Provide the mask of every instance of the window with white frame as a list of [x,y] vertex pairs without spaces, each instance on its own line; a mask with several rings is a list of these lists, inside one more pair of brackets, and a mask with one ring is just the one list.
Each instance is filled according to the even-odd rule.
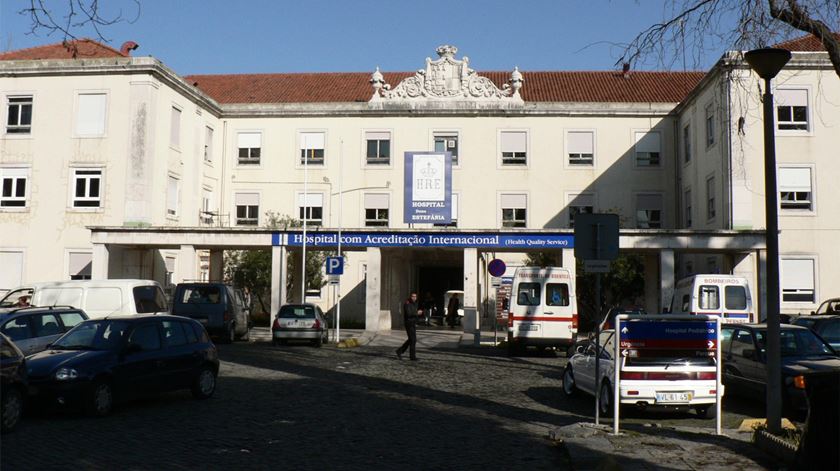
[[780,167],[778,173],[778,181],[780,208],[784,210],[797,210],[812,211],[813,207],[812,176],[810,167]]
[[774,100],[776,105],[777,119],[777,128],[780,130],[798,130],[807,131],[809,126],[808,119],[808,93],[807,89],[777,89],[774,94]]
[[204,160],[207,162],[213,162],[213,147],[214,129],[206,125],[205,130],[204,155]]
[[706,143],[706,147],[709,147],[713,145],[715,141],[715,124],[714,107],[712,102],[706,106],[705,111],[705,125]]
[[11,134],[27,134],[31,133],[33,105],[33,97],[30,95],[26,96],[11,96],[7,97],[7,118],[6,133]]
[[448,224],[434,224],[434,227],[457,227],[458,223],[459,195],[454,193],[451,196],[451,222]]
[[691,190],[685,190],[684,197],[684,204],[685,228],[692,228],[692,197]]
[[568,160],[569,165],[590,166],[594,164],[594,131],[570,131],[566,133]]
[[659,132],[651,131],[642,131],[640,132],[635,132],[635,145],[636,165],[640,167],[656,167],[660,166],[660,153],[661,145]]
[[4,250],[0,249],[0,274],[0,286],[9,287],[16,287],[21,285],[23,281],[24,251],[20,250]]
[[715,180],[714,176],[709,176],[706,181],[707,213],[707,219],[710,220],[715,218],[716,214],[716,206],[715,197],[716,193],[715,186]]
[[366,162],[370,165],[386,165],[390,164],[391,148],[391,133],[388,131],[369,131],[365,133],[366,147]]
[[815,288],[815,259],[807,257],[781,257],[781,262],[780,266],[781,276],[782,302],[816,303]]
[[662,227],[662,213],[663,203],[661,194],[636,194],[636,222],[637,228],[644,229],[657,229]]
[[595,195],[591,193],[582,193],[578,194],[571,194],[567,196],[567,204],[569,220],[569,227],[574,229],[574,224],[575,216],[579,214],[593,214],[595,205]]
[[522,228],[527,227],[527,194],[500,194],[501,219],[502,227],[507,227]]
[[107,103],[107,94],[103,93],[80,93],[78,96],[78,105],[76,121],[76,136],[100,136],[105,134],[106,125]]
[[68,253],[68,275],[70,280],[90,280],[91,276],[92,254],[89,252],[74,252],[72,251]]
[[236,193],[234,197],[235,201],[236,221],[236,225],[245,226],[256,226],[259,222],[259,203],[260,197],[258,193]]
[[305,218],[307,219],[307,224],[314,226],[323,226],[323,205],[324,197],[322,193],[299,193],[297,202],[299,217],[301,221]]
[[171,109],[170,134],[170,146],[176,149],[180,148],[181,117],[181,110],[174,106]]
[[72,170],[72,186],[73,192],[72,203],[72,207],[77,208],[100,208],[102,203],[101,197],[102,169],[77,168]]
[[261,140],[262,134],[259,132],[241,132],[237,134],[238,148],[238,165],[256,165],[260,164],[261,150]]
[[500,146],[502,157],[502,165],[527,165],[527,132],[523,131],[502,131],[500,134]]
[[206,224],[213,224],[215,214],[213,208],[213,195],[212,190],[205,188],[202,191],[202,201],[201,206],[200,219],[201,223]]
[[325,132],[300,132],[300,153],[301,157],[300,164],[319,165],[323,165],[325,156]]
[[365,226],[370,227],[387,227],[389,223],[389,194],[370,193],[364,195]]
[[683,146],[684,160],[686,163],[690,162],[692,155],[691,156],[692,151],[691,144],[691,134],[690,125],[688,124],[683,127]]
[[178,213],[180,192],[180,179],[174,176],[168,176],[166,215],[170,217],[177,217]]
[[457,132],[433,132],[434,146],[434,152],[450,152],[451,154],[453,165],[458,165],[459,151],[459,136]]
[[22,208],[27,206],[27,187],[29,172],[29,168],[0,168],[0,208]]

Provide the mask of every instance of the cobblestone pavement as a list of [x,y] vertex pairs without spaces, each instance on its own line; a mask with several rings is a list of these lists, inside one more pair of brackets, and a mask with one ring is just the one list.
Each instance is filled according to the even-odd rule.
[[[419,350],[420,362],[399,361],[393,352],[398,335],[359,348],[341,349],[330,346],[318,349],[302,345],[276,348],[267,343],[240,343],[219,347],[223,362],[216,395],[208,401],[194,401],[186,391],[121,405],[110,417],[95,419],[73,414],[29,414],[15,432],[3,436],[0,448],[0,467],[5,470],[90,469],[138,470],[235,469],[511,469],[570,469],[572,463],[564,446],[547,438],[550,430],[590,420],[591,402],[585,398],[566,401],[560,391],[560,370],[566,359],[554,355],[508,358],[498,349],[461,349],[427,346]],[[682,425],[714,425],[685,415],[673,417],[641,417],[628,419],[636,423],[674,421]]]

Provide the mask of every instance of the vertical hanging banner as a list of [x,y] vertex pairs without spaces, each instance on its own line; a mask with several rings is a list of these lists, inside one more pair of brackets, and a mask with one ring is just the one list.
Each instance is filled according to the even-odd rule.
[[452,219],[452,160],[450,152],[405,152],[404,212],[404,223],[421,223],[450,224]]

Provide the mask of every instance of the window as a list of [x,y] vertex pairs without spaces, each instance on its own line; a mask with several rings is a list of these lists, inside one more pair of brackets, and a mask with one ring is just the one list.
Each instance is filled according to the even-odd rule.
[[179,188],[180,182],[178,178],[170,175],[168,178],[167,197],[167,208],[166,212],[167,216],[174,217],[178,217],[179,195]]
[[167,347],[172,347],[187,345],[187,339],[182,327],[182,323],[177,321],[162,321],[164,342]]
[[594,132],[590,131],[571,131],[566,134],[569,165],[575,165],[590,166],[594,164]]
[[731,355],[747,358],[748,357],[754,361],[756,358],[756,350],[752,334],[748,331],[742,330],[738,330],[732,335],[731,342]]
[[132,289],[137,314],[162,312],[167,310],[167,301],[161,289],[156,285],[147,285],[143,286],[137,286]]
[[644,229],[658,229],[662,227],[662,195],[656,194],[638,194],[636,197],[636,220],[637,228]]
[[325,134],[322,132],[302,132],[300,135],[300,152],[301,158],[300,163],[302,164],[306,163],[310,165],[324,165],[325,145]]
[[699,309],[706,310],[718,310],[720,307],[720,298],[719,287],[714,285],[701,285],[699,288]]
[[198,342],[198,338],[195,331],[192,326],[188,323],[180,323],[186,335],[187,342],[191,344]]
[[78,103],[76,127],[76,136],[100,136],[105,134],[106,123],[107,95],[104,93],[86,93],[78,95]]
[[389,194],[365,194],[364,197],[365,221],[365,226],[370,227],[379,227],[377,226],[387,227],[389,223]]
[[391,133],[387,131],[380,132],[365,132],[366,146],[366,154],[367,164],[372,165],[387,165],[390,163],[391,147]]
[[79,312],[62,312],[58,314],[61,320],[64,325],[65,331],[68,331],[77,325],[85,320]]
[[713,104],[708,104],[705,109],[706,141],[706,147],[711,147],[715,142],[715,128],[714,109]]
[[308,225],[319,226],[323,226],[323,194],[319,193],[299,193],[297,202],[299,215],[301,221],[306,217]]
[[527,196],[524,194],[502,194],[500,198],[501,214],[502,227],[512,227],[514,228],[527,226]]
[[709,220],[714,219],[716,215],[715,198],[715,187],[714,176],[712,176],[707,178],[706,183],[707,209],[707,219]]
[[76,208],[97,208],[101,207],[101,191],[102,169],[73,169],[73,195],[72,206]]
[[434,142],[434,148],[435,152],[450,152],[451,154],[453,165],[458,165],[459,147],[459,137],[457,132],[437,132],[433,134]]
[[43,337],[56,335],[64,333],[57,319],[54,314],[42,314],[31,316],[31,325],[34,330],[34,337]]
[[522,282],[518,285],[516,303],[521,306],[536,306],[540,305],[541,284],[534,282]]
[[562,283],[563,284],[553,283],[546,283],[546,306],[568,306],[570,301],[568,284]]
[[91,278],[92,254],[88,252],[69,252],[68,257],[68,272],[70,280],[90,280]]
[[807,167],[780,167],[778,173],[778,180],[780,208],[786,210],[798,210],[813,211],[811,179],[811,168]]
[[161,349],[161,344],[157,323],[152,323],[137,326],[130,335],[128,341],[128,345],[136,345],[140,347],[142,351],[151,351]]
[[691,161],[691,138],[690,125],[686,125],[683,129],[683,146],[684,160],[686,163]]
[[7,98],[7,121],[6,132],[10,134],[27,134],[31,133],[31,129],[33,105],[33,100],[32,96],[11,96]]
[[[4,250],[0,249],[0,276],[0,286],[7,287],[13,287],[20,286],[23,281],[24,251],[20,250]],[[6,298],[6,302],[14,301],[18,298]],[[27,291],[19,290],[13,293],[22,294]]]
[[656,167],[660,166],[660,132],[648,131],[650,132],[635,132],[635,145],[636,165],[640,167]]
[[180,146],[180,139],[181,117],[181,110],[173,106],[171,109],[170,138],[170,146],[179,150]]
[[684,196],[684,205],[685,209],[684,213],[685,217],[685,228],[692,228],[692,203],[691,190],[686,190]]
[[808,130],[808,91],[804,89],[777,89],[774,95],[776,105],[777,117],[777,126],[779,130]]
[[238,165],[256,165],[260,164],[261,148],[261,133],[257,132],[243,132],[238,134]]
[[500,134],[500,144],[502,156],[502,165],[525,165],[527,162],[527,133],[523,131],[502,131]]
[[214,224],[214,219],[215,213],[213,207],[213,195],[212,190],[203,187],[202,192],[202,196],[200,216],[200,222],[204,224]]
[[812,258],[781,258],[780,270],[781,274],[782,302],[796,302],[815,303],[815,260]]
[[207,126],[205,129],[204,157],[204,160],[208,162],[212,162],[213,158],[213,142],[214,132],[213,128]]
[[568,203],[569,225],[570,228],[574,228],[574,224],[575,216],[579,214],[592,214],[594,211],[594,195],[589,193],[584,194],[572,194],[567,197]]
[[15,342],[28,339],[32,337],[32,334],[30,328],[30,316],[20,316],[15,318],[14,318],[3,325],[2,332],[12,340]]
[[258,193],[236,193],[235,196],[236,220],[236,225],[247,225],[254,226],[258,225],[259,213],[259,200],[260,198]]
[[434,227],[457,227],[458,221],[459,195],[454,193],[451,196],[451,222],[448,224],[434,224]]
[[727,286],[724,288],[725,302],[725,306],[727,310],[745,310],[747,307],[747,294],[744,286]]
[[2,187],[0,189],[0,208],[19,208],[26,207],[27,203],[26,193],[29,170],[28,168],[0,168],[0,178]]

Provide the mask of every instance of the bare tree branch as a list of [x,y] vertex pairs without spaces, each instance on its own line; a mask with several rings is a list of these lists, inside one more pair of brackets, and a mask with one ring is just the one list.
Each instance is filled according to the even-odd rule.
[[[29,18],[30,22],[30,34],[44,33],[48,36],[58,33],[62,36],[62,41],[67,45],[72,45],[72,40],[78,39],[78,35],[88,29],[92,30],[98,40],[107,43],[111,41],[104,34],[104,29],[115,24],[122,22],[134,23],[140,15],[140,0],[121,0],[132,3],[136,14],[131,18],[124,17],[121,7],[111,16],[103,16],[103,7],[99,0],[63,0],[57,3],[53,2],[50,7],[47,0],[30,0],[28,7],[21,9],[18,13]],[[109,6],[115,4],[111,2]]]
[[781,7],[777,0],[768,0],[770,11],[772,17],[786,23],[795,28],[806,32],[817,38],[825,48],[839,78],[840,76],[840,41],[835,33],[823,22],[817,19],[810,18],[808,13],[797,0],[786,0],[788,8]]

